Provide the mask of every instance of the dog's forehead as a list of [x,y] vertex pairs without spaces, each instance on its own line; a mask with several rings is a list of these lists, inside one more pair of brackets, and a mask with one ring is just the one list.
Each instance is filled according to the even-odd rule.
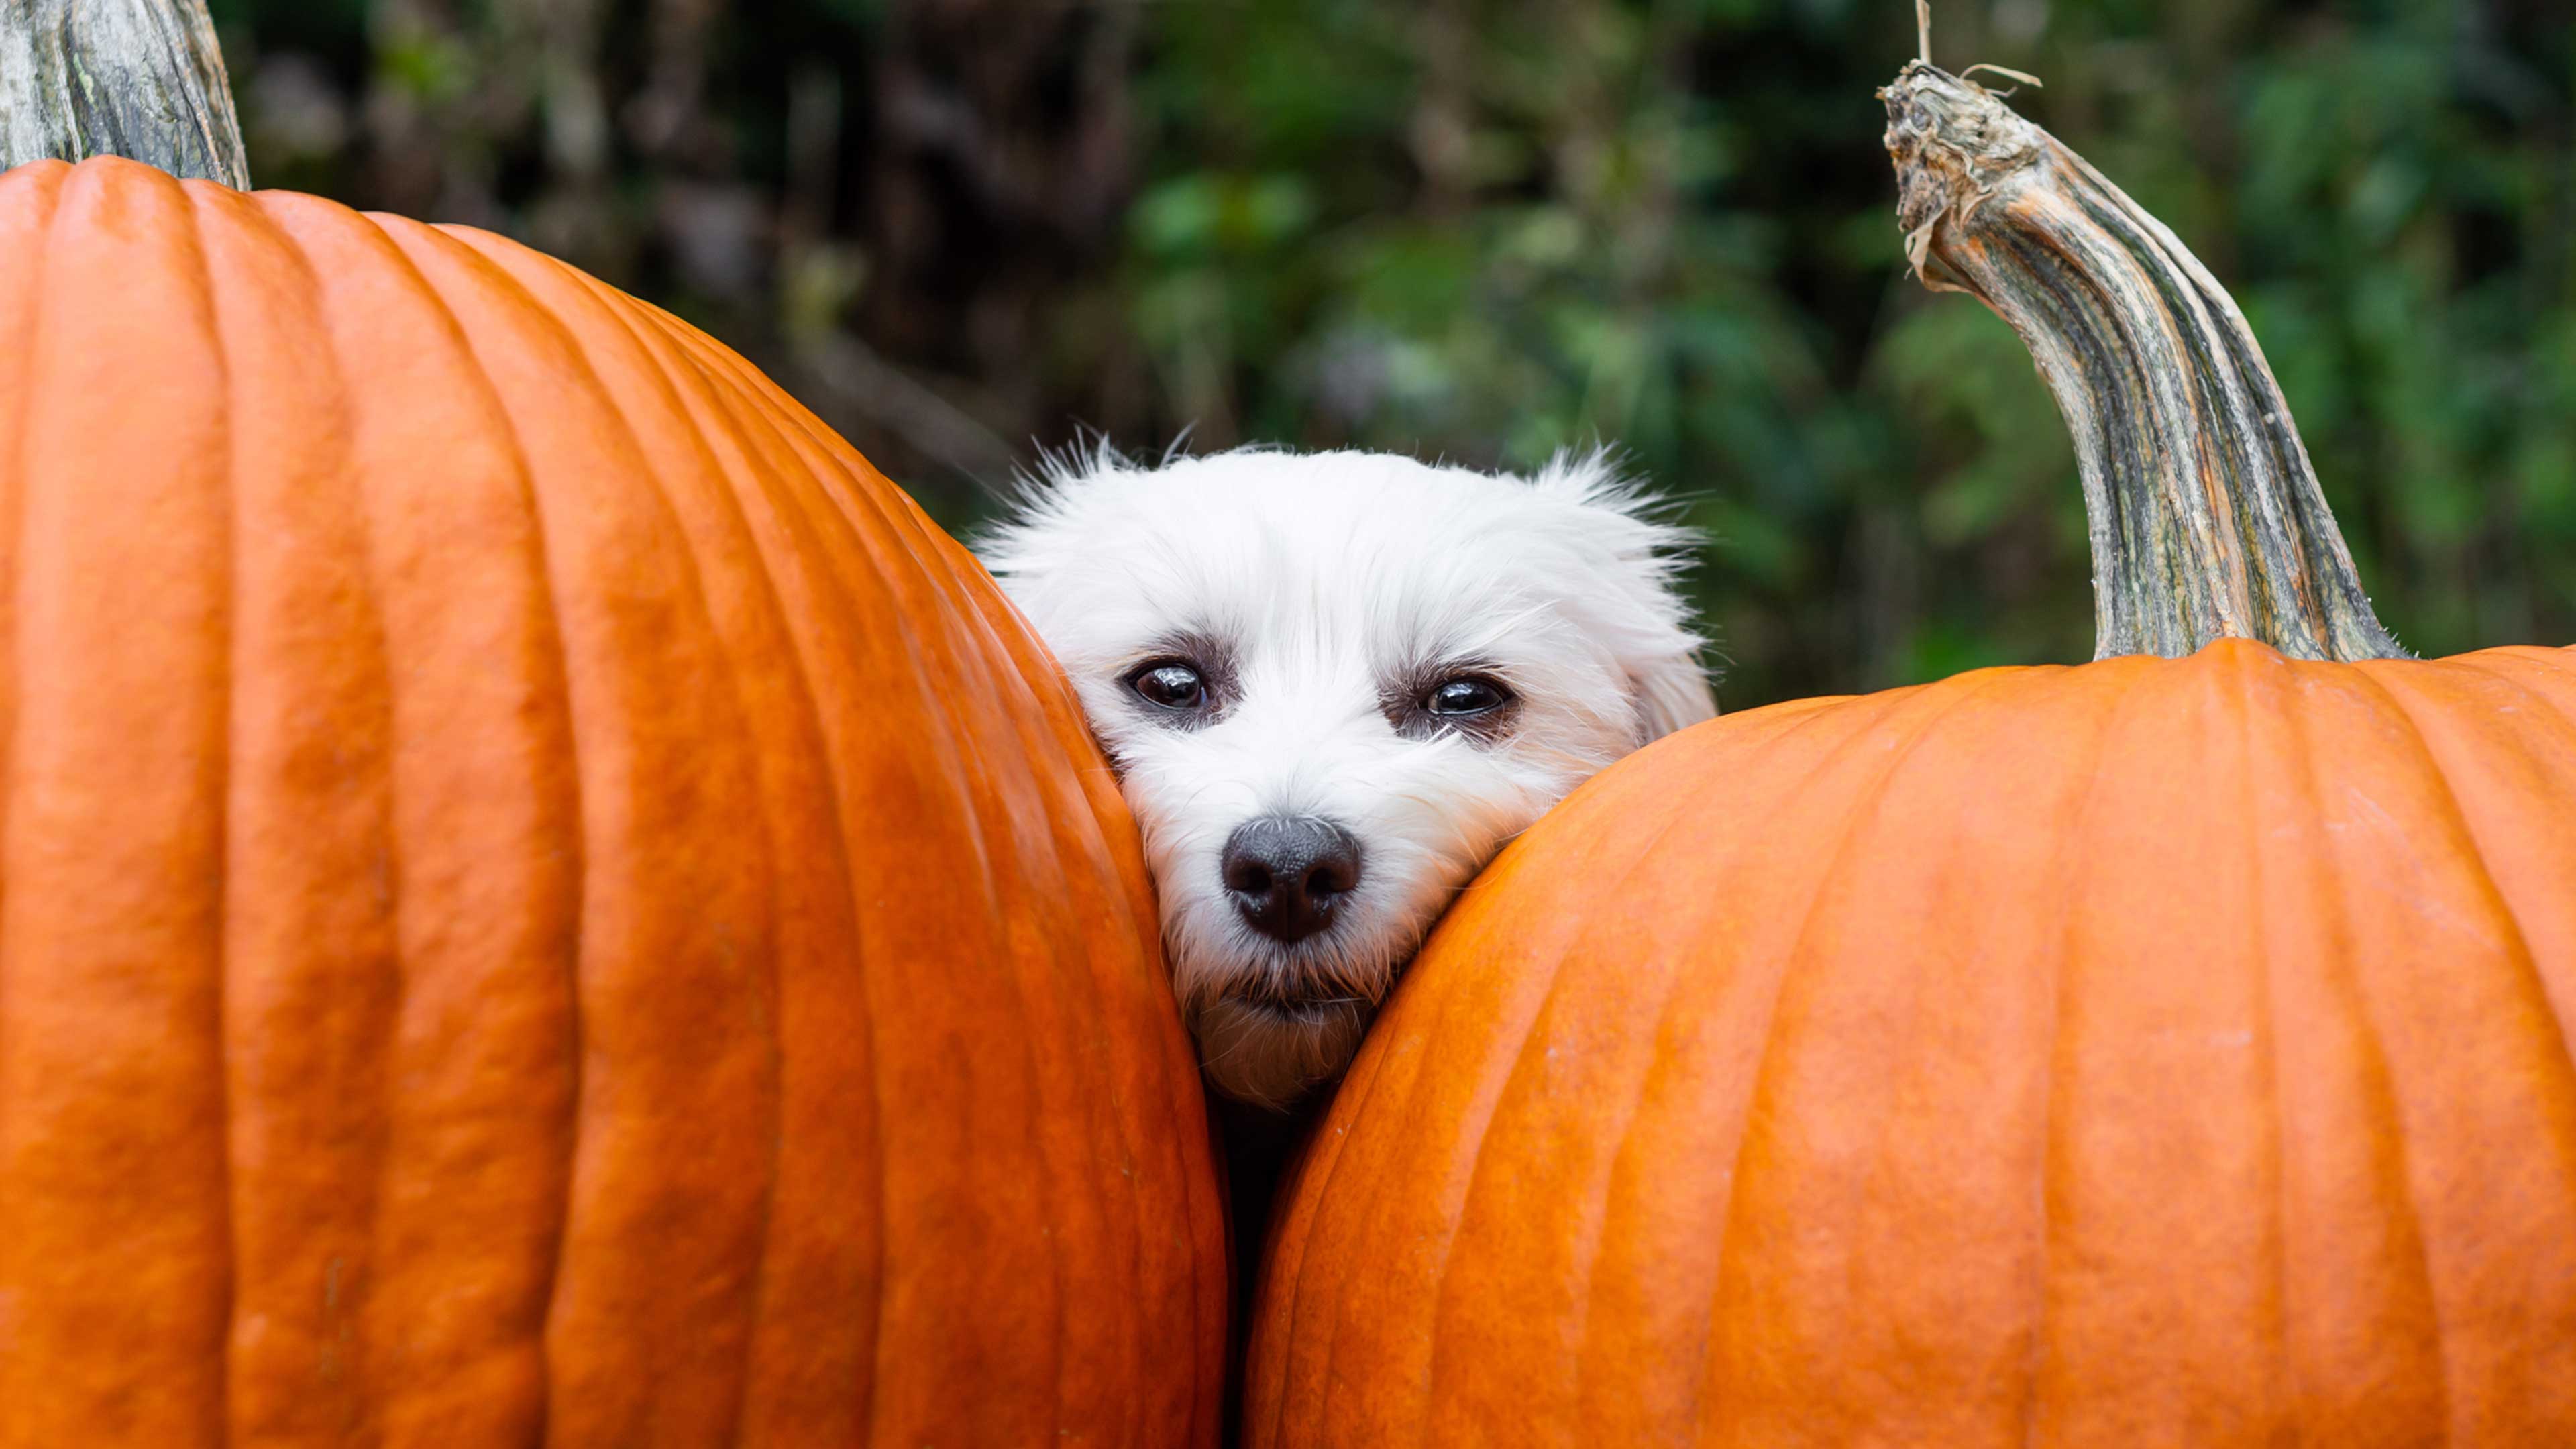
[[1142,575],[1163,611],[1276,637],[1285,629],[1387,632],[1403,626],[1440,629],[1455,615],[1474,616],[1549,586],[1549,572],[1538,564],[1555,510],[1519,482],[1374,455],[1253,455],[1206,458],[1122,481],[1115,507],[1127,539],[1120,545],[1169,562]]

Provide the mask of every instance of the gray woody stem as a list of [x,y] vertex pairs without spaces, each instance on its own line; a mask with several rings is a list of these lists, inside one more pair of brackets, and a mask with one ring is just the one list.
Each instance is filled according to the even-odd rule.
[[183,177],[205,178],[244,190],[249,184],[244,150],[226,72],[204,0],[0,0],[0,169],[47,157],[76,160],[95,155],[123,155]]
[[2142,653],[2180,658],[2223,636],[2256,639],[2294,658],[2343,660],[2405,656],[2372,611],[2272,373],[2233,300],[2172,234],[2079,156],[1979,86],[1917,59],[1882,94],[1890,119],[1885,141],[1896,165],[1910,262],[1926,286],[1976,295],[2017,331],[2054,396],[2074,440],[2089,518],[2097,610],[2097,658]]

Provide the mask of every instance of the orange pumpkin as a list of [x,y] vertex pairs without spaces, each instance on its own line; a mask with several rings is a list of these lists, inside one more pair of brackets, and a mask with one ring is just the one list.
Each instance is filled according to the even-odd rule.
[[2309,663],[2233,640],[2187,658],[1989,671],[1859,699],[1802,701],[1719,719],[1613,767],[1515,844],[1461,900],[1381,1017],[1304,1168],[1262,1286],[1248,1406],[1251,1444],[2144,1445],[2576,1443],[2576,666],[2576,652],[2507,648],[2439,662]]
[[737,357],[671,317],[508,241],[102,161],[30,164],[0,178],[0,937],[0,1444],[1212,1443],[1225,1330],[1224,1231],[1194,1061],[1165,986],[1134,833],[1065,689],[980,569],[852,451]]
[[1909,145],[1966,116],[1997,150],[1908,196],[1919,265],[1988,301],[2024,332],[2075,428],[2094,514],[2106,642],[2186,638],[2186,656],[1980,672],[1917,688],[1768,707],[1686,731],[1607,771],[1511,847],[1453,909],[1381,1017],[1292,1184],[1255,1307],[1245,1442],[1278,1446],[1431,1444],[1981,1445],[2576,1444],[2576,650],[2500,649],[2432,662],[2395,658],[2368,612],[2259,352],[2214,281],[2106,181],[1973,87],[1922,66],[1889,94]]

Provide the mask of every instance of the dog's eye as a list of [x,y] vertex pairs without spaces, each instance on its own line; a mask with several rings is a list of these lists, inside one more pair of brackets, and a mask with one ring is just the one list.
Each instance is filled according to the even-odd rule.
[[1510,702],[1512,696],[1498,682],[1478,676],[1463,676],[1439,683],[1424,697],[1423,708],[1434,716],[1462,716],[1482,714],[1497,709]]
[[1173,710],[1198,710],[1207,703],[1208,693],[1204,677],[1196,667],[1181,661],[1163,661],[1147,665],[1130,676],[1128,683],[1141,698],[1161,708]]

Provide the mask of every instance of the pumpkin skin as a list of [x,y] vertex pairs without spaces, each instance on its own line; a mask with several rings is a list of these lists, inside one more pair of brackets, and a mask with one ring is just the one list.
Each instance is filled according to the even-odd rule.
[[1267,1260],[1248,1374],[1249,1444],[2168,1445],[2576,1444],[2576,651],[2506,648],[2432,662],[2307,663],[2229,639],[2188,658],[1987,671],[1868,697],[1790,703],[1700,725],[1611,768],[1517,841],[1464,896],[1395,993],[1304,1160]]
[[857,455],[737,357],[671,317],[502,239],[98,161],[32,164],[0,177],[0,780],[0,1444],[1212,1444],[1226,1330],[1225,1234],[1192,1051],[1168,994],[1134,830],[1053,667],[981,570]]

